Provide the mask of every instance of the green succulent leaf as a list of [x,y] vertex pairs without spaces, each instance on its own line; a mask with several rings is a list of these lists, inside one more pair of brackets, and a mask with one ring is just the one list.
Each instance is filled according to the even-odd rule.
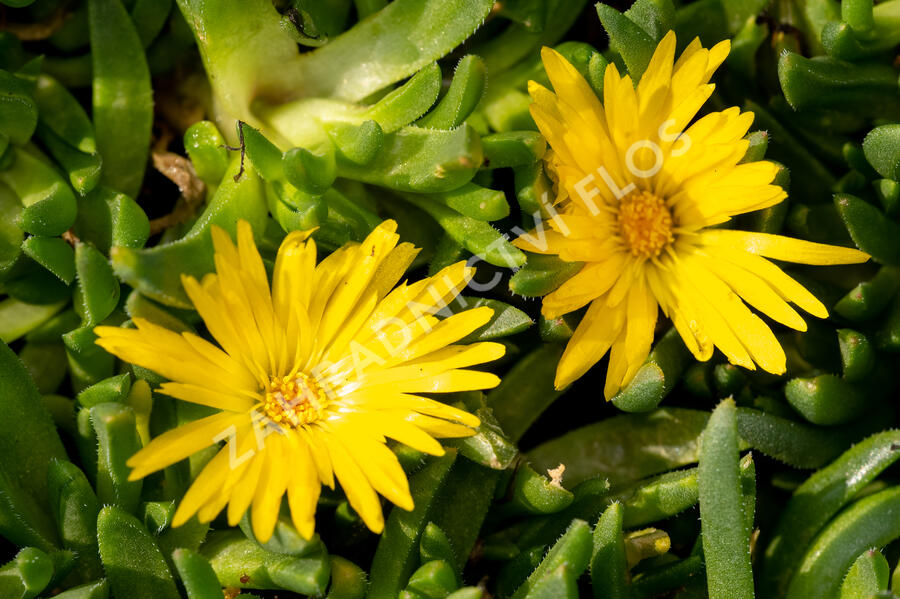
[[115,506],[106,506],[100,511],[97,523],[97,529],[100,555],[110,588],[114,597],[122,596],[137,599],[179,599],[180,595],[164,558],[151,535],[135,517]]
[[104,161],[103,180],[112,188],[133,197],[139,193],[147,161],[153,116],[153,97],[149,71],[141,42],[132,20],[119,0],[89,0],[88,7],[92,52],[93,90],[93,117],[97,148]]
[[51,508],[48,497],[47,472],[52,460],[66,460],[66,454],[49,413],[45,408],[37,389],[24,366],[14,353],[4,344],[0,349],[0,403],[5,415],[0,426],[0,499],[4,507],[0,511],[0,530],[4,536],[23,546],[32,545],[49,551],[57,548],[59,543],[54,524],[50,518]]

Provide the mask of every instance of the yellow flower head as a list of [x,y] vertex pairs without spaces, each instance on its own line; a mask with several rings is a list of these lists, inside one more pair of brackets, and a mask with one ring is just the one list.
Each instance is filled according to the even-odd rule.
[[746,305],[789,327],[805,331],[805,323],[789,302],[816,316],[826,318],[827,310],[815,297],[766,258],[809,264],[840,264],[864,262],[869,256],[859,251],[766,234],[713,228],[734,216],[776,205],[787,196],[774,182],[778,168],[767,160],[740,164],[750,143],[745,138],[754,116],[735,107],[706,115],[690,124],[715,87],[709,78],[729,53],[728,40],[706,50],[696,38],[675,62],[676,36],[670,31],[658,46],[637,87],[611,63],[605,71],[602,104],[583,77],[559,53],[545,47],[542,59],[555,93],[530,81],[531,115],[552,148],[545,160],[557,191],[548,230],[521,237],[515,242],[520,248],[585,263],[583,269],[543,300],[542,314],[551,319],[589,305],[558,366],[555,383],[558,389],[572,383],[609,352],[610,359],[604,396],[610,398],[632,379],[650,351],[659,305],[698,360],[708,360],[716,346],[735,364],[781,374],[785,369],[785,354],[770,328]]
[[413,504],[404,470],[385,443],[387,437],[426,453],[440,456],[444,451],[435,438],[469,436],[480,422],[474,415],[416,394],[488,389],[500,382],[495,375],[467,368],[502,356],[504,345],[486,342],[460,346],[453,344],[488,322],[493,311],[485,306],[447,316],[448,304],[469,281],[474,271],[460,261],[427,280],[395,286],[417,253],[411,244],[399,242],[394,221],[382,222],[363,243],[343,246],[316,265],[316,248],[307,231],[288,234],[277,255],[271,288],[248,222],[238,223],[237,247],[222,229],[213,228],[216,272],[199,281],[183,276],[185,289],[219,347],[191,333],[179,334],[137,318],[136,329],[97,327],[98,344],[121,359],[150,369],[169,379],[159,391],[177,399],[213,407],[219,412],[162,434],[129,460],[132,481],[175,463],[217,442],[225,442],[185,494],[173,519],[176,527],[195,515],[208,522],[227,506],[229,524],[236,525],[249,507],[255,536],[263,542],[271,537],[285,493],[296,529],[308,539],[313,533],[316,506],[322,483],[333,488],[337,479],[352,506],[372,531],[380,532],[384,525],[379,493],[403,509],[412,510]]

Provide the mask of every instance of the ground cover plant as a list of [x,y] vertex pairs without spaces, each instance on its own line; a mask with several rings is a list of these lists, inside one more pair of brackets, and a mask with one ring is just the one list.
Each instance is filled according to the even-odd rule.
[[0,568],[0,598],[129,599],[324,597],[335,599],[751,598],[840,599],[900,596],[900,433],[895,429],[900,311],[900,0],[643,0],[594,4],[567,0],[0,0]]

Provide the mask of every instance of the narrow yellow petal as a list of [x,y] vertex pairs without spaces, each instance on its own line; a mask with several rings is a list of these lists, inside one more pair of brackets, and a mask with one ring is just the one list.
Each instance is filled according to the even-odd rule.
[[625,350],[624,333],[620,333],[616,341],[611,345],[609,353],[610,354],[606,380],[604,387],[604,395],[607,400],[612,399],[625,384],[625,376],[629,368]]
[[395,221],[385,221],[373,230],[360,246],[354,249],[355,255],[352,266],[329,297],[321,318],[321,323],[317,330],[316,346],[318,352],[323,352],[330,344],[339,330],[347,320],[366,293],[368,287],[381,263],[397,244],[399,237],[395,232],[397,226]]
[[370,285],[380,299],[387,295],[404,275],[420,251],[420,250],[410,243],[404,241],[391,250],[377,269]]
[[311,362],[307,362],[308,367],[313,367],[319,362],[336,362],[354,348],[348,347],[355,337],[366,334],[364,327],[377,305],[378,297],[376,290],[367,290],[359,299],[355,308],[349,312],[341,328],[327,347],[319,347],[317,353],[310,356]]
[[732,364],[742,366],[751,370],[756,369],[752,357],[737,335],[718,305],[707,297],[708,290],[703,286],[704,279],[698,280],[698,270],[694,264],[682,264],[679,275],[685,279],[685,283],[682,288],[684,295],[690,299],[698,309],[699,316],[710,338],[717,348],[721,350]]
[[593,113],[601,112],[602,106],[590,86],[580,73],[557,51],[548,47],[542,47],[541,55],[545,70],[558,96],[564,98],[579,112]]
[[177,399],[222,410],[245,413],[250,411],[256,403],[246,395],[233,393],[224,393],[196,385],[179,383],[166,382],[161,385],[159,391],[164,394]]
[[181,426],[166,432],[156,438],[147,446],[130,458],[127,463],[133,470],[129,477],[130,480],[136,480],[184,459],[228,436],[230,430],[249,422],[248,414],[237,414],[230,412],[221,412]]
[[711,77],[712,75],[724,61],[730,52],[731,46],[731,40],[725,39],[718,43],[710,49],[706,74],[707,78]]
[[542,105],[536,103],[529,106],[529,111],[540,132],[552,146],[555,152],[564,160],[571,165],[575,162],[575,158],[565,141],[566,137],[566,127],[559,115],[559,110],[554,107],[553,111],[549,110]]
[[299,435],[289,435],[286,443],[288,451],[286,459],[292,466],[288,473],[288,501],[294,526],[305,539],[310,540],[314,534],[316,505],[321,491],[321,486],[309,448],[305,441]]
[[683,68],[685,64],[701,51],[703,51],[702,44],[699,37],[695,37],[682,52],[675,64],[674,69],[676,72]]
[[362,469],[347,451],[339,439],[330,433],[323,435],[334,469],[335,475],[346,495],[350,504],[370,530],[377,534],[381,533],[384,527],[384,520],[380,502],[375,491],[367,479]]
[[420,358],[458,341],[488,323],[493,315],[493,308],[482,306],[455,314],[439,322],[425,334],[420,336],[412,343],[408,347],[394,350],[394,359],[390,362],[397,363]]
[[457,369],[443,372],[438,374],[417,379],[405,380],[396,384],[396,390],[408,393],[444,393],[490,389],[496,387],[501,380],[492,373],[462,369]]
[[[411,317],[400,318],[399,314],[429,285],[428,279],[409,284],[403,283],[398,286],[379,302],[363,329],[368,333],[357,335],[356,342],[365,343],[378,333],[390,328],[403,328],[415,319]],[[417,327],[421,333],[425,330]]]
[[690,261],[691,266],[687,270],[696,282],[698,287],[724,319],[750,355],[754,362],[770,373],[780,374],[785,371],[786,359],[783,349],[768,326],[757,316],[750,311],[739,298],[717,277],[710,272],[694,257]]
[[451,345],[421,356],[407,363],[411,366],[420,366],[437,367],[447,370],[463,368],[486,363],[498,359],[504,355],[506,348],[503,344],[494,342],[479,342],[465,345]]
[[180,526],[196,513],[201,522],[208,522],[215,518],[227,504],[228,496],[226,489],[229,478],[242,471],[248,460],[255,452],[256,440],[251,426],[237,428],[234,435],[229,435],[226,444],[203,469],[182,499],[173,518],[173,526]]
[[281,435],[276,434],[267,438],[266,450],[259,456],[263,464],[259,481],[253,499],[251,511],[251,522],[254,535],[259,542],[264,543],[270,539],[274,530],[279,515],[281,500],[286,491],[288,482],[288,469],[284,461],[286,453],[285,445]]
[[646,69],[641,77],[637,90],[640,106],[640,111],[642,115],[658,114],[669,94],[676,42],[675,32],[670,30],[663,38],[657,46]]
[[407,416],[406,420],[435,438],[458,438],[467,437],[472,435],[476,432],[469,427],[426,415],[416,413]]
[[[271,302],[270,289],[265,267],[261,257],[254,241],[252,228],[247,220],[240,220],[237,227],[238,249],[241,270],[246,276],[249,283],[257,294],[259,298],[269,303]],[[267,310],[266,315],[271,313]]]
[[800,331],[805,331],[807,327],[805,322],[799,314],[777,293],[772,289],[766,281],[751,272],[733,264],[728,264],[703,254],[700,258],[705,267],[709,269],[726,283],[746,302],[776,321],[787,326]]
[[475,269],[466,265],[465,261],[461,261],[443,269],[433,276],[427,279],[428,283],[404,308],[397,313],[396,317],[405,321],[410,322],[425,315],[436,314],[446,312],[450,303],[468,283],[474,275]]
[[358,252],[358,246],[348,244],[326,256],[315,268],[313,282],[313,292],[308,307],[312,334],[316,335],[321,324],[322,315],[329,304],[335,289],[349,271],[353,268]]
[[678,290],[678,279],[669,272],[652,268],[646,268],[646,274],[648,284],[662,311],[670,318],[689,351],[701,362],[709,360],[714,351],[714,347],[701,323],[691,302],[686,299]]
[[557,367],[554,384],[556,389],[561,389],[569,385],[585,373],[605,355],[624,326],[625,318],[624,310],[617,308],[607,308],[604,296],[593,301],[566,347]]
[[621,275],[621,269],[625,261],[624,253],[619,253],[607,260],[585,265],[582,270],[544,298],[542,308],[542,314],[547,318],[555,318],[578,309],[608,292]]
[[246,469],[241,473],[240,482],[231,486],[228,502],[227,515],[228,526],[237,526],[251,504],[255,494],[266,459],[262,454],[258,453],[248,460]]
[[208,523],[213,521],[223,510],[227,506],[228,496],[226,495],[220,495],[212,499],[198,510],[197,515],[198,521],[202,523]]
[[561,115],[558,110],[558,98],[556,94],[539,83],[530,79],[527,84],[527,90],[534,103],[556,119],[561,121]]
[[212,496],[217,494],[227,474],[229,467],[229,450],[226,446],[218,452],[206,465],[191,485],[179,504],[173,517],[172,527],[181,526],[194,516],[201,507],[207,503]]
[[365,428],[349,426],[335,427],[334,433],[341,441],[352,458],[359,464],[365,464],[364,472],[370,484],[377,492],[402,509],[409,511],[414,507],[406,474],[403,470],[395,454],[381,442],[372,439]]
[[216,275],[207,275],[201,284],[191,277],[182,276],[182,283],[185,290],[210,333],[228,354],[241,362],[245,368],[261,383],[265,383],[266,373],[262,365],[266,358],[259,350],[258,346],[250,346],[245,337],[238,329],[237,323],[232,317],[232,311],[222,296]]
[[299,302],[305,306],[309,304],[313,288],[309,283],[313,278],[316,258],[316,246],[314,240],[308,239],[311,231],[295,231],[287,235],[283,241],[278,252],[273,273],[272,289],[273,303],[281,323],[288,323],[292,304]]
[[297,429],[297,433],[308,449],[316,469],[319,480],[325,485],[333,489],[334,487],[334,477],[333,466],[323,437],[324,433],[316,425]]
[[[354,392],[341,398],[342,403],[353,406],[364,412],[371,410],[383,410],[416,412],[466,425],[473,428],[481,425],[478,417],[470,413],[432,399],[410,394],[386,392],[382,389],[364,387]],[[369,418],[368,414],[364,417]]]
[[624,355],[627,368],[622,378],[622,385],[627,385],[644,362],[651,349],[658,313],[658,308],[656,300],[646,287],[645,282],[641,281],[629,292],[627,302],[628,318],[624,340]]
[[442,446],[428,434],[400,417],[394,412],[372,412],[364,416],[371,427],[380,432],[385,436],[416,450],[431,455],[439,456],[445,454]]
[[228,393],[236,389],[251,391],[257,388],[252,377],[225,355],[219,354],[217,361],[211,361],[205,353],[201,353],[181,335],[136,317],[137,329],[100,326],[93,329],[98,337],[96,343],[114,355],[128,362],[150,369],[166,378],[179,382],[198,385]]
[[871,257],[867,254],[855,249],[811,242],[777,235],[733,230],[711,230],[703,232],[703,242],[708,245],[725,246],[776,260],[815,265],[855,264],[865,262]]
[[733,250],[729,248],[718,246],[714,250],[719,258],[743,268],[765,280],[781,296],[811,314],[820,318],[828,318],[828,311],[822,302],[800,284],[785,273],[777,266],[760,256],[741,250]]

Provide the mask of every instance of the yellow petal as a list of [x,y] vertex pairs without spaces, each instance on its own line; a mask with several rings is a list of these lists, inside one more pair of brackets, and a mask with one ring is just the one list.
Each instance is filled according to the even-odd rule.
[[220,514],[227,504],[228,499],[228,495],[223,494],[212,499],[198,510],[197,515],[198,521],[202,523],[207,523],[211,522]]
[[702,254],[700,258],[705,267],[709,269],[726,283],[745,301],[771,318],[782,324],[800,331],[805,331],[807,327],[805,322],[799,314],[777,293],[773,290],[765,280],[735,264],[730,264]]
[[229,315],[235,323],[235,328],[243,340],[253,346],[257,363],[268,373],[275,372],[283,345],[280,338],[281,324],[276,322],[264,266],[254,243],[250,224],[243,220],[238,223],[238,247],[234,246],[226,233],[221,228],[213,227],[211,231],[216,252],[214,257],[219,287],[222,292],[222,298],[229,307]]
[[474,275],[475,269],[466,265],[464,261],[444,268],[436,274],[428,279],[428,284],[395,316],[405,321],[410,322],[425,315],[444,313],[448,310],[449,304],[469,282]]
[[250,411],[256,403],[246,395],[214,391],[204,387],[189,384],[166,382],[161,385],[159,391],[164,394],[174,398],[227,411],[245,413]]
[[464,345],[451,345],[429,353],[407,363],[410,366],[426,366],[430,368],[435,367],[447,370],[463,368],[486,363],[498,359],[504,355],[506,348],[503,344],[494,342],[480,342]]
[[380,410],[416,412],[434,417],[452,421],[473,428],[480,426],[480,421],[478,417],[470,413],[432,399],[414,395],[398,393],[394,394],[376,390],[369,394],[364,389],[359,392],[353,394],[344,400],[360,407]]
[[351,457],[338,438],[329,433],[322,436],[328,449],[329,455],[334,466],[335,475],[346,495],[351,506],[359,515],[368,528],[377,534],[381,533],[384,527],[384,521],[380,503],[377,495],[358,463]]
[[825,306],[811,293],[800,284],[782,271],[781,269],[764,258],[741,250],[735,250],[718,245],[714,250],[718,258],[743,268],[764,280],[782,297],[808,312],[820,318],[827,318],[828,312]]
[[333,489],[334,487],[334,479],[333,466],[323,437],[324,433],[316,426],[309,426],[297,430],[296,432],[304,443],[308,449],[316,469],[319,480],[325,485]]
[[238,322],[232,317],[233,313],[232,309],[221,295],[217,275],[207,275],[202,284],[191,277],[182,276],[182,283],[185,290],[209,331],[230,356],[239,361],[261,384],[265,384],[268,375],[263,364],[268,359],[257,338],[250,340],[256,343],[251,345],[246,336],[240,331]]
[[[127,329],[115,327],[101,326],[94,329],[98,337],[97,344],[123,360],[152,370],[169,379],[179,382],[201,386],[227,393],[238,389],[252,392],[259,388],[249,373],[220,351],[215,361],[210,360],[207,353],[201,353],[181,335],[136,317],[137,329]],[[219,351],[210,345],[210,351]]]
[[139,451],[126,462],[133,469],[128,480],[136,480],[188,457],[220,440],[227,439],[232,429],[249,424],[249,416],[245,414],[237,414],[230,412],[222,412],[189,423],[168,431],[157,437],[146,447]]
[[328,301],[322,315],[321,323],[317,331],[316,346],[320,353],[329,346],[338,331],[349,318],[358,304],[366,294],[368,287],[381,263],[396,246],[399,236],[395,233],[397,225],[395,221],[385,221],[375,228],[355,251],[356,256],[350,269],[337,286]]
[[535,103],[529,106],[529,111],[540,132],[547,140],[554,150],[566,163],[575,164],[575,158],[565,141],[566,126],[558,115],[559,111],[555,108],[552,112],[540,104]]
[[715,346],[722,351],[731,363],[753,370],[755,366],[751,356],[718,306],[707,297],[706,290],[696,278],[696,269],[693,264],[682,264],[678,274],[685,282],[682,288],[683,297],[687,299],[694,305],[701,322]]
[[182,526],[186,522],[219,491],[229,470],[230,452],[229,447],[224,447],[206,465],[191,485],[179,504],[173,518],[172,527]]
[[[420,358],[458,341],[488,323],[493,315],[493,308],[482,306],[455,314],[441,321],[424,335],[420,336],[407,347],[394,352],[393,363],[403,362]],[[484,360],[489,361],[497,357]]]
[[443,447],[428,434],[405,420],[406,414],[387,411],[388,412],[373,412],[366,414],[365,418],[371,427],[377,430],[383,435],[418,451],[432,455],[440,456],[444,454]]
[[414,507],[407,478],[395,454],[386,447],[382,442],[372,439],[365,427],[354,427],[347,422],[340,427],[335,427],[334,434],[343,443],[351,457],[359,464],[365,464],[366,468],[363,471],[372,487],[380,494],[402,509],[409,511]]
[[689,267],[685,269],[696,282],[697,286],[728,323],[729,327],[747,350],[754,362],[770,373],[780,374],[785,371],[786,359],[784,352],[771,330],[761,319],[750,311],[739,298],[717,277],[704,268],[701,263],[692,257],[688,263]]
[[620,252],[604,261],[588,264],[578,273],[544,298],[542,309],[542,314],[548,318],[554,318],[578,309],[609,291],[619,278],[626,260],[625,254]]
[[730,52],[731,46],[731,40],[725,38],[710,49],[706,74],[707,78],[711,77],[712,75],[724,61]]
[[288,501],[294,526],[303,537],[308,540],[312,538],[315,527],[315,515],[317,503],[321,490],[321,485],[308,447],[304,440],[298,435],[289,435],[286,443],[288,452],[285,457],[291,465],[288,474]]
[[[396,384],[396,390],[408,393],[444,393],[481,390],[494,388],[499,384],[500,380],[497,376],[491,373],[472,370],[460,369],[443,372],[432,376],[427,376],[417,379],[407,379]],[[427,368],[429,365],[424,365],[420,368]]]
[[318,347],[316,354],[311,355],[307,365],[310,369],[320,362],[335,362],[352,350],[350,343],[358,336],[365,336],[364,324],[368,321],[378,302],[377,292],[372,288],[364,292],[353,309],[349,312],[340,330],[338,330],[330,343],[325,347]]
[[288,322],[292,304],[299,302],[305,306],[309,305],[313,289],[309,282],[313,280],[316,258],[316,246],[314,240],[308,238],[312,231],[294,231],[286,236],[281,245],[278,252],[273,273],[272,292],[274,305],[280,321],[284,324]]
[[415,413],[407,416],[406,420],[435,438],[457,438],[472,436],[475,432],[472,428],[437,418],[421,414]]
[[[356,341],[365,344],[378,333],[391,328],[404,328],[416,319],[410,317],[400,318],[399,314],[428,286],[430,280],[427,279],[410,284],[402,283],[381,300],[362,329],[368,332],[357,336]],[[418,334],[424,333],[426,329],[419,327],[409,327],[410,332],[415,328]]]
[[622,386],[628,384],[645,360],[650,351],[653,339],[658,313],[657,301],[647,288],[642,280],[629,292],[627,302],[628,318],[624,340],[624,355],[627,369],[623,375]]
[[548,47],[542,47],[541,55],[545,70],[558,96],[565,98],[578,112],[600,112],[602,107],[598,99],[590,86],[580,73],[557,51]]
[[645,115],[658,114],[669,94],[676,42],[675,32],[670,30],[659,43],[653,54],[649,63],[642,76],[638,85],[637,92],[640,104],[640,114]]
[[265,543],[271,538],[279,515],[282,498],[286,491],[288,482],[288,469],[284,460],[286,453],[286,447],[281,435],[276,434],[267,438],[266,450],[259,456],[263,464],[259,481],[253,499],[251,511],[251,522],[254,536],[261,543]]
[[227,519],[229,526],[236,527],[250,506],[257,489],[264,464],[267,460],[260,452],[247,461],[247,466],[241,474],[239,483],[231,486],[227,512]]
[[527,90],[533,101],[539,108],[545,111],[555,119],[561,121],[561,115],[558,109],[558,98],[555,93],[539,83],[530,79],[527,83]]
[[678,289],[680,282],[677,277],[669,271],[648,266],[645,273],[649,287],[664,313],[672,320],[674,326],[688,348],[698,361],[708,361],[712,355],[714,347],[699,319],[693,306]]
[[257,444],[252,425],[237,428],[235,435],[230,435],[225,445],[200,473],[183,498],[173,518],[173,526],[180,526],[196,513],[201,522],[209,522],[219,514],[227,503],[232,482],[246,467],[250,459],[255,453]]
[[608,308],[605,304],[605,296],[593,301],[566,347],[557,368],[554,385],[557,390],[567,386],[584,374],[605,355],[624,325],[625,313],[621,308]]
[[711,230],[703,232],[703,242],[708,245],[725,246],[776,260],[815,265],[855,264],[865,262],[871,257],[867,254],[855,249],[817,243],[776,235],[734,230]]
[[607,400],[612,399],[615,395],[623,386],[625,382],[625,376],[628,370],[628,364],[625,350],[624,337],[624,333],[620,333],[619,336],[611,346],[609,353],[609,364],[607,370],[607,375],[604,387],[604,395]]
[[406,272],[420,251],[412,243],[404,242],[393,248],[377,269],[371,283],[372,288],[380,299],[385,297],[394,287]]
[[313,292],[308,307],[308,311],[313,335],[316,335],[321,324],[322,315],[329,304],[336,287],[351,270],[358,255],[358,245],[345,245],[325,257],[316,267],[314,274]]

